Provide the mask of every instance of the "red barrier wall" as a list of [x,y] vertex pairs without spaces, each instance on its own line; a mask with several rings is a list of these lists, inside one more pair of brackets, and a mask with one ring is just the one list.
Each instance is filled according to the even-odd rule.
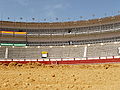
[[100,63],[111,63],[120,62],[120,58],[114,58],[112,59],[95,59],[91,60],[93,59],[89,60],[70,60],[66,61],[68,60],[64,61],[0,61],[0,63],[8,63],[12,62],[23,63],[23,64],[31,62],[37,62],[45,64],[87,64]]

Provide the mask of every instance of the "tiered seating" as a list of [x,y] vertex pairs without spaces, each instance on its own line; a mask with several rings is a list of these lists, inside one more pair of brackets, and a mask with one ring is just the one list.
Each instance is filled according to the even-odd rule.
[[68,41],[66,42],[70,41],[74,41],[72,42],[77,41],[79,41],[77,42],[84,40],[88,40],[103,39],[108,38],[119,37],[120,32],[108,32],[110,33],[106,33],[96,34],[98,33],[94,34],[86,34],[88,35],[84,34],[80,35],[81,34],[77,34],[63,35],[46,35],[32,36],[28,36],[27,40],[29,41],[27,42],[59,42],[57,41],[61,42]]
[[18,58],[22,59],[23,57],[23,59],[26,58],[26,53],[27,55],[26,50],[25,48],[14,48],[16,49],[12,48],[9,48],[8,52],[9,50],[8,54],[9,52],[8,57],[8,58],[13,59],[13,58],[17,59]]
[[98,44],[100,45],[92,45],[88,47],[87,53],[87,57],[96,57],[109,56],[115,56],[119,55],[118,51],[118,47],[120,47],[120,44],[108,44],[102,45]]
[[71,58],[78,57],[83,57],[84,51],[84,46],[75,47],[71,46],[68,46],[64,47],[55,47],[51,48],[49,55],[49,57],[53,57],[56,58],[54,57],[58,58],[62,58],[73,57]]
[[49,55],[49,58],[60,58],[73,57],[71,58],[76,57],[83,57],[84,51],[84,46],[75,47],[71,46],[62,47],[58,46],[59,47],[51,47],[53,48],[49,47],[44,47],[36,48],[38,47],[23,48],[8,48],[9,54],[8,53],[8,58],[9,58],[13,59],[11,58],[19,59],[27,59],[25,58],[30,59],[36,59],[41,58],[41,52],[43,51],[47,51]]
[[22,59],[29,58],[27,59],[31,59],[34,58],[32,59],[37,58],[35,59],[39,58],[40,58],[40,51],[39,53],[40,50],[36,48],[9,48],[9,54],[8,58]]
[[3,48],[0,47],[0,58],[5,58],[5,50],[7,49]]
[[[48,56],[50,56],[47,58],[79,58],[84,57],[84,50],[86,46],[87,45],[79,45],[77,46],[71,45],[69,46],[52,46],[54,47],[48,46],[50,47],[46,46],[44,46],[37,48],[39,47],[17,47],[11,48],[13,47],[7,47],[8,49],[8,59],[37,59],[41,58],[41,53],[42,51],[46,51],[48,52]],[[120,45],[119,43],[108,43],[106,44],[96,44],[88,46],[87,47],[87,56],[85,57],[100,57],[117,56],[119,55],[118,51],[119,53],[118,47],[119,49]],[[5,58],[5,56],[6,48],[4,47],[0,47],[0,58]]]
[[[0,43],[16,43],[20,44],[18,43],[26,44],[30,46],[55,46],[60,45],[58,46],[63,45],[74,45],[78,44],[76,45],[87,44],[102,43],[109,42],[113,42],[120,41],[120,37],[119,36],[120,32],[110,32],[108,33],[95,34],[91,34],[85,35],[87,34],[78,35],[80,34],[63,35],[44,35],[34,36],[36,35],[31,36],[27,36],[27,38],[25,37],[10,37],[4,36],[0,37],[1,41],[0,39]],[[71,42],[73,43],[70,43]]]
[[[120,30],[120,16],[117,16],[113,17],[108,17],[100,19],[96,19],[84,21],[66,22],[47,23],[37,23],[13,22],[9,22],[1,21],[0,24],[0,31],[13,31],[20,32],[24,32],[27,34],[21,35],[5,35],[0,34],[0,43],[21,43],[26,44],[29,46],[47,46],[68,45],[85,44],[106,42],[117,41],[120,33],[120,32],[116,30]],[[103,31],[108,31],[107,33]],[[98,32],[100,33],[95,33]]]
[[10,30],[8,31],[12,30],[15,31],[13,30],[19,31],[21,30],[26,32],[27,30],[28,34],[69,34],[82,33],[86,33],[84,32],[88,33],[99,32],[100,30],[104,31],[109,30],[109,31],[115,28],[120,28],[120,16],[113,16],[115,17],[110,17],[99,19],[95,19],[86,21],[82,21],[68,22],[63,22],[59,23],[61,22],[55,23],[27,23],[21,22],[23,23],[19,22],[3,22],[5,21],[0,22],[1,26],[1,28],[0,26],[1,30]]
[[[101,25],[101,24],[94,26],[78,27],[64,28],[60,28],[52,29],[54,28],[42,29],[36,29],[26,28],[22,29],[21,27],[21,29],[15,28],[15,31],[22,31],[27,32],[28,35],[33,35],[31,34],[35,35],[36,33],[36,35],[47,34],[54,34],[52,35],[57,34],[72,34],[79,33],[77,34],[89,33],[93,33],[103,31],[109,30],[107,31],[113,31],[114,29],[117,30],[115,29],[120,28],[120,23],[114,23],[116,24],[111,23],[113,24],[109,24]],[[0,30],[9,31],[14,31],[14,28],[11,28],[7,29],[9,28],[5,28]]]

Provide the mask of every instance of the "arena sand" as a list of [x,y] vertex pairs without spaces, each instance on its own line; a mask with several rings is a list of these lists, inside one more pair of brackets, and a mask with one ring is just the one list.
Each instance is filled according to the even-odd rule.
[[42,65],[38,63],[19,64],[15,63],[11,63],[9,64],[0,64],[0,90],[120,90],[120,64],[107,64],[81,65]]

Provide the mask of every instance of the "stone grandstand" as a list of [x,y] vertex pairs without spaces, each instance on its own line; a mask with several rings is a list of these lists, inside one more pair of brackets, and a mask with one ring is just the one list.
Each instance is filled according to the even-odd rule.
[[[0,57],[3,58],[14,59],[12,58],[19,59],[38,59],[42,58],[41,56],[41,52],[43,51],[47,51],[49,53],[48,58],[81,58],[86,57],[84,58],[89,57],[89,58],[96,57],[102,57],[115,56],[119,56],[120,53],[119,52],[120,43],[116,42],[112,42],[110,43],[106,43],[94,44],[82,45],[78,45],[62,46],[40,46],[42,47],[36,46],[32,46],[20,47],[16,47],[12,46],[8,47],[4,46],[0,47]],[[7,53],[7,58],[6,56]]]
[[[11,59],[15,58],[22,59],[37,59],[42,58],[40,54],[41,54],[42,51],[47,51],[49,54],[48,58],[73,58],[92,57],[100,57],[113,56],[117,56],[119,55],[119,51],[118,49],[120,45],[119,43],[120,41],[120,17],[118,14],[118,16],[102,18],[100,19],[96,19],[84,21],[68,22],[45,23],[36,23],[18,22],[0,21],[0,31],[22,32],[28,32],[24,35],[8,34],[6,34],[0,33],[0,43],[12,43],[13,45],[14,46],[1,46],[0,49],[0,58],[4,58]],[[14,44],[16,44],[17,43],[22,44],[26,44],[26,46],[24,47],[15,47]]]

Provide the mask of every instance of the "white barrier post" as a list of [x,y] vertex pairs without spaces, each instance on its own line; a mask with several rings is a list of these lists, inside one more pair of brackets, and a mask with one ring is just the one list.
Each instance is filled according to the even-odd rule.
[[86,57],[87,55],[87,47],[86,45],[84,49],[84,53],[83,57]]
[[6,48],[5,55],[6,60],[8,57],[8,48]]
[[118,54],[120,54],[120,47],[118,47]]

